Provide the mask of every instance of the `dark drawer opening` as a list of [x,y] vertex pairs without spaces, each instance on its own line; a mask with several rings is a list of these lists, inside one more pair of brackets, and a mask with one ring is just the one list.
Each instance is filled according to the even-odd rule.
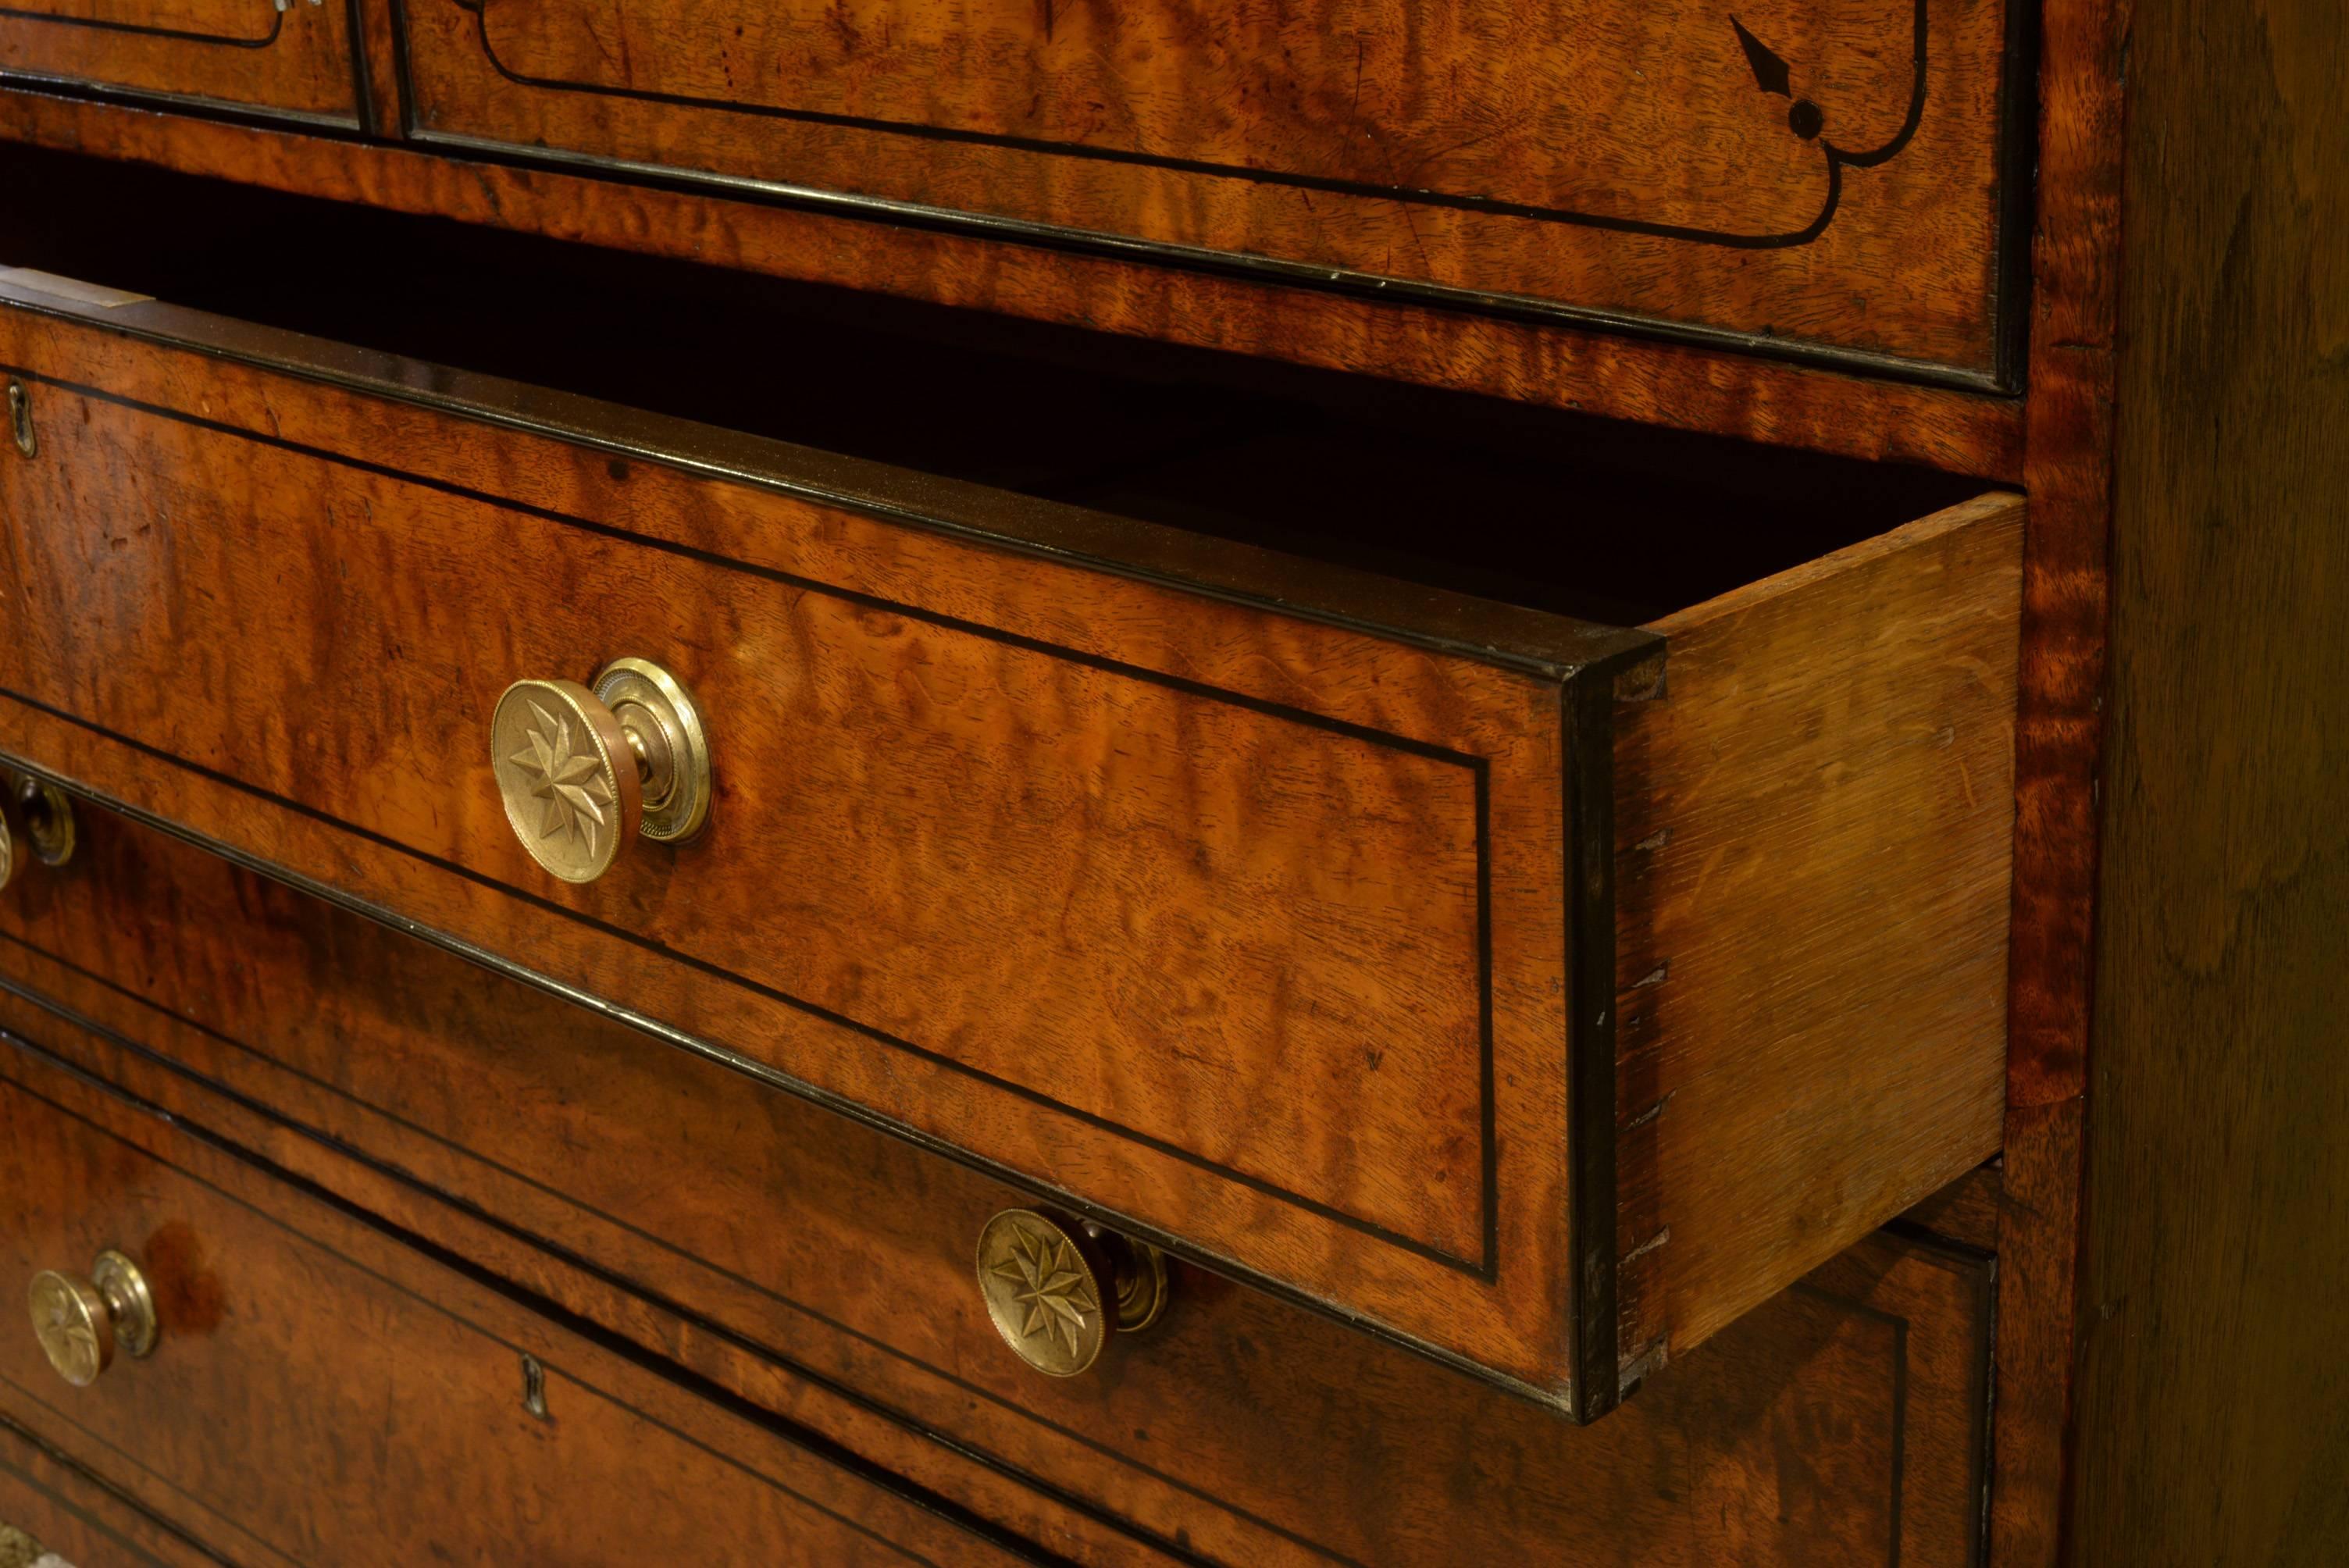
[[1239,541],[1592,621],[1638,624],[1978,494],[1979,480],[1749,445],[1293,366],[525,236],[17,146],[0,147],[0,264],[39,269],[245,320],[931,473]]

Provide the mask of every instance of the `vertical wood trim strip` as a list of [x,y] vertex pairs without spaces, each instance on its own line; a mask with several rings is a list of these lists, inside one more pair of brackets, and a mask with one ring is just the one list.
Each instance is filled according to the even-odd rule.
[[2040,185],[2034,230],[2025,473],[2029,496],[2016,740],[2016,833],[2010,975],[2010,1042],[1992,1518],[1992,1559],[2020,1568],[2060,1560],[2068,1451],[2097,841],[2096,796],[2106,674],[2126,46],[2132,0],[2045,0],[2040,76]]

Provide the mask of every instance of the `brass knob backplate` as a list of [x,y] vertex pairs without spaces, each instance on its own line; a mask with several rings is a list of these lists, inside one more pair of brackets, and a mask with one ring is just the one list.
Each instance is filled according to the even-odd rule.
[[492,719],[492,761],[510,824],[532,857],[547,872],[566,882],[585,883],[602,876],[638,834],[666,842],[688,840],[705,826],[713,793],[708,739],[698,706],[682,682],[649,661],[623,657],[605,666],[590,687],[564,679],[518,681],[501,696]]
[[160,1332],[152,1297],[142,1274],[126,1254],[110,1250],[99,1253],[88,1278],[48,1270],[35,1275],[27,1296],[35,1334],[52,1367],[67,1384],[78,1387],[90,1386],[113,1362],[118,1347],[137,1358],[152,1353]]
[[56,785],[26,774],[18,778],[12,791],[26,841],[34,857],[47,867],[59,867],[70,861],[78,844],[78,831],[71,797]]
[[1159,1251],[1098,1227],[1030,1209],[1012,1209],[995,1214],[981,1230],[977,1251],[977,1279],[992,1323],[1007,1345],[1030,1367],[1051,1377],[1073,1377],[1092,1367],[1113,1336],[1144,1330],[1159,1318],[1167,1298],[1167,1274]]

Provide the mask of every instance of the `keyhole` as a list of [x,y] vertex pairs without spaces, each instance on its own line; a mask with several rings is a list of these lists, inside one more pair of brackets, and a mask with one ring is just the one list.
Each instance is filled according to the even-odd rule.
[[11,427],[16,446],[23,456],[29,459],[36,456],[37,443],[33,426],[29,393],[21,382],[12,379],[7,385],[6,392]]

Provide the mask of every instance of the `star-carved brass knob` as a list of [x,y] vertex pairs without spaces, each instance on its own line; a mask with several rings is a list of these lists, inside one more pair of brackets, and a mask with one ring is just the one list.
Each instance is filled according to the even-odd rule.
[[36,1339],[52,1367],[69,1386],[89,1387],[113,1362],[118,1347],[137,1357],[151,1354],[159,1339],[159,1325],[152,1296],[143,1274],[126,1254],[111,1250],[99,1253],[88,1278],[57,1271],[43,1271],[32,1280],[27,1300]]
[[977,1253],[977,1278],[990,1320],[1007,1345],[1032,1368],[1052,1377],[1074,1377],[1092,1367],[1112,1337],[1145,1330],[1161,1316],[1169,1292],[1164,1261],[1156,1249],[1095,1226],[1031,1209],[1012,1209],[995,1214],[980,1231]]
[[543,869],[563,881],[584,884],[602,876],[637,836],[678,842],[696,835],[707,822],[713,789],[708,739],[698,707],[683,684],[660,666],[641,659],[621,658],[606,665],[590,687],[566,679],[517,681],[502,694],[491,719],[491,758],[508,820],[523,846]]

